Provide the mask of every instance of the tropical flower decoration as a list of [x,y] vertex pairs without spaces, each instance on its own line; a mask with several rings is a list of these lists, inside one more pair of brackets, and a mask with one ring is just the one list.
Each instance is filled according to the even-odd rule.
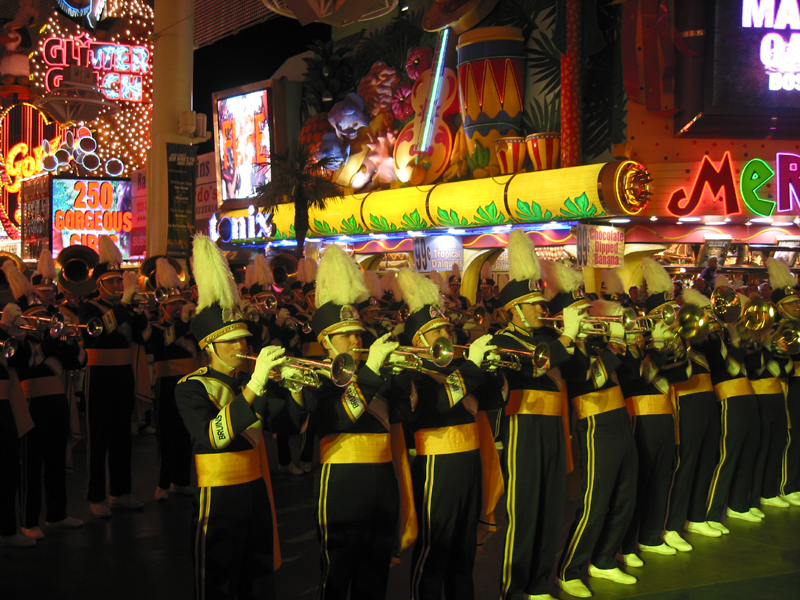
[[402,121],[410,117],[414,114],[414,110],[411,104],[411,95],[413,88],[413,82],[409,81],[403,81],[395,90],[392,97],[392,110],[395,117],[398,121]]
[[433,49],[429,46],[421,46],[410,51],[406,64],[406,71],[410,79],[415,80],[426,70],[431,68],[433,57]]

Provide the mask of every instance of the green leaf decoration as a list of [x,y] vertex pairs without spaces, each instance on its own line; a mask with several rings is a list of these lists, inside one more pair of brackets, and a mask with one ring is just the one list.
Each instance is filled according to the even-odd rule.
[[332,228],[328,222],[322,222],[314,218],[314,227],[315,233],[325,236],[330,236],[338,234],[336,228]]
[[403,215],[403,218],[401,223],[403,227],[413,230],[420,229],[427,229],[429,226],[426,221],[427,220],[421,218],[417,209],[415,209],[412,213]]
[[501,225],[509,222],[506,218],[497,208],[494,201],[485,207],[478,207],[477,212],[478,216],[474,218],[474,223],[478,225],[482,225],[486,226],[491,225]]
[[341,229],[341,233],[349,235],[357,234],[361,233],[365,233],[364,228],[356,220],[354,215],[349,218],[342,220]]
[[468,226],[468,221],[466,217],[460,218],[456,211],[452,209],[448,212],[440,207],[437,212],[442,225],[453,227],[464,227]]
[[396,225],[388,222],[385,216],[378,217],[370,213],[370,224],[371,228],[380,232],[393,232],[398,230]]
[[565,207],[560,210],[561,215],[570,219],[577,219],[594,217],[598,216],[596,206],[590,206],[588,198],[585,192],[573,200],[568,197],[564,203]]
[[488,164],[491,157],[491,153],[488,149],[484,149],[479,140],[475,140],[476,147],[472,155],[466,158],[469,170],[471,174],[476,168],[485,168]]
[[549,221],[553,219],[553,215],[549,209],[543,212],[541,206],[535,202],[526,203],[517,198],[517,219],[525,221],[535,222],[540,221]]

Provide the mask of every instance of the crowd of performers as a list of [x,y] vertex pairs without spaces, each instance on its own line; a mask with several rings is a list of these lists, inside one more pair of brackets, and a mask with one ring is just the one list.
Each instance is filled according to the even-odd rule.
[[[496,530],[495,509],[504,500],[507,517],[499,597],[508,600],[548,599],[551,576],[566,595],[591,597],[584,575],[632,585],[650,553],[669,555],[693,550],[683,531],[710,537],[728,534],[727,519],[760,522],[763,507],[800,506],[800,445],[790,426],[800,418],[800,299],[795,278],[783,262],[768,260],[771,300],[737,294],[720,275],[710,297],[688,288],[675,299],[673,282],[660,263],[646,258],[641,266],[647,294],[640,311],[621,306],[622,284],[614,271],[604,272],[604,296],[591,303],[582,293],[583,275],[559,262],[539,261],[529,236],[515,229],[509,239],[509,282],[496,295],[487,275],[477,306],[461,296],[457,271],[446,280],[405,269],[381,281],[336,245],[327,246],[318,265],[306,259],[296,281],[277,287],[263,255],[248,268],[245,286],[237,286],[224,256],[207,236],[195,236],[192,281],[184,283],[166,256],[150,261],[152,292],[144,294],[135,274],[121,270],[121,255],[106,237],[93,260],[86,249],[65,249],[59,275],[46,252],[30,282],[11,257],[1,267],[13,297],[1,313],[0,415],[20,433],[0,439],[0,545],[30,547],[51,527],[80,527],[83,523],[67,513],[65,474],[70,417],[69,387],[81,388],[85,405],[89,479],[86,497],[94,518],[110,518],[113,508],[140,509],[143,503],[131,496],[131,416],[138,394],[154,388],[159,457],[155,499],[193,493],[192,539],[196,598],[276,598],[273,572],[280,566],[280,545],[263,436],[277,434],[281,470],[293,473],[311,472],[313,440],[319,440],[319,466],[313,469],[320,562],[319,600],[385,598],[391,564],[410,547],[410,597],[414,600],[475,598],[472,567],[486,533]],[[582,477],[578,509],[562,546],[567,475],[575,466]],[[292,461],[284,436],[305,434],[299,466]],[[146,355],[152,354],[154,383],[151,387]],[[198,487],[190,484],[193,458]]]

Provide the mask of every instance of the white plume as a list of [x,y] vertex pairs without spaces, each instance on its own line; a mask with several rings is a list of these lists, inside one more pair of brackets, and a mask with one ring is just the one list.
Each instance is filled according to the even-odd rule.
[[245,269],[244,286],[248,288],[252,287],[255,283],[255,263],[250,263]]
[[561,262],[549,261],[542,261],[542,265],[544,274],[543,278],[548,288],[548,293],[552,296],[560,292],[573,292],[579,290],[583,282],[583,273],[569,268]]
[[268,264],[266,258],[263,254],[259,254],[254,259],[253,268],[253,275],[254,279],[252,283],[261,285],[265,289],[271,289],[274,282],[273,277]]
[[364,270],[364,281],[368,291],[369,296],[379,299],[382,297],[384,292],[381,280],[375,272],[370,270]]
[[324,249],[316,280],[316,304],[318,308],[330,301],[338,305],[354,304],[358,298],[366,294],[367,290],[361,270],[354,260],[338,245],[333,244]]
[[51,253],[47,249],[42,249],[38,260],[37,271],[43,278],[54,282],[57,278],[56,266]]
[[776,290],[788,287],[793,289],[797,282],[789,267],[781,260],[773,258],[769,258],[766,263],[771,287]]
[[602,280],[605,285],[605,294],[611,295],[612,294],[617,294],[621,296],[624,292],[624,287],[621,278],[617,269],[606,269],[602,271]]
[[194,276],[198,289],[197,313],[216,303],[222,307],[232,309],[238,307],[241,299],[237,285],[230,270],[227,260],[215,243],[208,236],[197,233],[193,239]]
[[508,248],[509,264],[509,278],[518,281],[524,281],[529,280],[538,281],[541,277],[541,269],[534,244],[524,231],[520,229],[514,229],[509,236]]
[[681,296],[684,304],[689,304],[701,307],[710,306],[710,299],[703,294],[696,290],[691,288],[687,288],[682,291]]
[[441,295],[439,287],[434,283],[421,274],[409,269],[402,269],[399,273],[398,278],[398,282],[403,298],[407,304],[410,313],[418,311],[424,306],[430,304],[441,308]]
[[451,269],[450,273],[447,277],[453,276],[459,279],[461,278],[460,268],[458,264],[459,263],[453,263]]
[[497,283],[500,290],[501,291],[502,291],[504,287],[508,284],[510,279],[508,275],[500,275],[497,279]]
[[165,258],[158,258],[156,262],[156,285],[159,287],[163,287],[169,290],[175,288],[182,289],[182,283],[178,274],[172,264]]
[[647,289],[648,294],[651,295],[668,292],[672,292],[674,288],[673,283],[671,278],[663,266],[656,261],[650,258],[645,258],[642,262],[642,270]]
[[429,276],[431,281],[437,285],[439,289],[442,294],[450,294],[449,286],[447,283],[438,271],[431,271]]
[[303,283],[304,281],[306,265],[306,259],[304,258],[299,259],[296,274],[296,281]]
[[316,279],[318,271],[318,267],[317,262],[310,258],[304,259],[302,276],[298,273],[298,280],[305,284],[308,283],[314,282]]
[[488,261],[484,262],[481,268],[481,280],[486,279],[492,279],[492,275],[491,266]]
[[617,301],[597,300],[592,302],[588,311],[591,316],[615,316],[621,313],[621,306]]
[[718,274],[714,281],[714,289],[724,286],[731,287],[731,283],[727,276],[722,274]]
[[108,235],[100,235],[98,239],[99,259],[99,263],[105,263],[121,265],[123,261],[123,257],[119,248]]
[[17,299],[24,297],[31,299],[38,295],[35,289],[28,279],[21,273],[16,263],[12,260],[4,260],[2,267],[14,298]]

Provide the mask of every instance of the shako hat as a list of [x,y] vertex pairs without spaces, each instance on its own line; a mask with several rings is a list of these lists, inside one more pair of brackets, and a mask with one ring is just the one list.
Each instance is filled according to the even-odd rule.
[[31,282],[37,289],[42,288],[56,289],[57,272],[54,260],[49,250],[43,248],[40,253],[36,272],[31,278]]
[[327,336],[364,330],[355,305],[357,299],[367,295],[368,291],[360,269],[353,259],[338,245],[332,244],[324,250],[319,266],[316,282],[316,310],[311,319],[311,325],[319,343]]
[[661,306],[673,301],[673,283],[669,275],[662,265],[652,258],[645,258],[642,262],[642,269],[643,275],[647,288],[648,297],[645,301],[645,308],[648,314]]
[[238,288],[231,273],[226,259],[213,241],[205,235],[197,233],[193,240],[193,268],[198,290],[198,300],[196,316],[191,322],[191,330],[201,349],[214,342],[229,341],[250,335],[245,321],[239,309],[240,299]]
[[364,282],[367,289],[366,295],[358,298],[356,306],[360,313],[380,309],[378,304],[384,293],[380,278],[374,271],[366,270],[363,273]]
[[24,311],[34,304],[34,300],[38,301],[39,297],[38,293],[26,276],[21,272],[16,261],[12,260],[7,260],[2,263],[2,270],[4,274],[15,302]]
[[423,337],[425,333],[443,326],[449,326],[450,322],[443,312],[441,304],[442,298],[440,290],[436,284],[421,274],[409,269],[404,269],[399,272],[398,279],[398,285],[409,310],[409,315],[405,322],[404,333],[416,344]]
[[769,283],[773,290],[771,294],[771,300],[778,308],[783,303],[795,301],[799,298],[795,288],[797,282],[789,267],[781,260],[773,258],[769,258],[766,263],[769,277]]
[[550,298],[547,303],[550,316],[558,315],[567,307],[573,304],[587,301],[580,293],[580,288],[583,282],[583,276],[582,272],[571,269],[562,263],[553,261],[542,261],[546,290]]
[[450,274],[447,280],[448,284],[456,284],[461,285],[462,281],[459,265],[457,263],[453,263]]
[[108,235],[100,235],[98,239],[99,263],[94,268],[92,272],[92,278],[96,281],[100,281],[106,278],[114,276],[122,277],[122,266],[123,258],[119,248]]
[[249,293],[252,298],[264,294],[274,294],[274,279],[265,255],[258,253],[253,262],[252,269],[247,269],[248,279],[252,276],[252,282],[250,282]]
[[624,293],[624,289],[623,284],[617,269],[604,269],[602,272],[602,280],[604,288],[603,290],[602,299],[608,301],[620,302]]
[[162,301],[162,305],[168,303],[184,300],[182,293],[183,284],[177,271],[171,261],[165,257],[160,257],[156,260],[155,279],[156,287],[167,289],[167,297]]
[[305,258],[304,266],[302,273],[298,272],[298,277],[302,284],[302,291],[304,295],[307,295],[314,291],[316,286],[316,280],[318,269],[317,262],[310,258]]
[[491,266],[488,262],[484,262],[481,269],[481,273],[480,286],[491,286],[492,288],[495,286],[495,282],[492,276]]
[[539,282],[541,278],[541,268],[534,244],[524,231],[520,229],[515,229],[510,233],[508,245],[509,267],[509,282],[501,289],[499,299],[503,309],[508,310],[519,304],[545,302]]

